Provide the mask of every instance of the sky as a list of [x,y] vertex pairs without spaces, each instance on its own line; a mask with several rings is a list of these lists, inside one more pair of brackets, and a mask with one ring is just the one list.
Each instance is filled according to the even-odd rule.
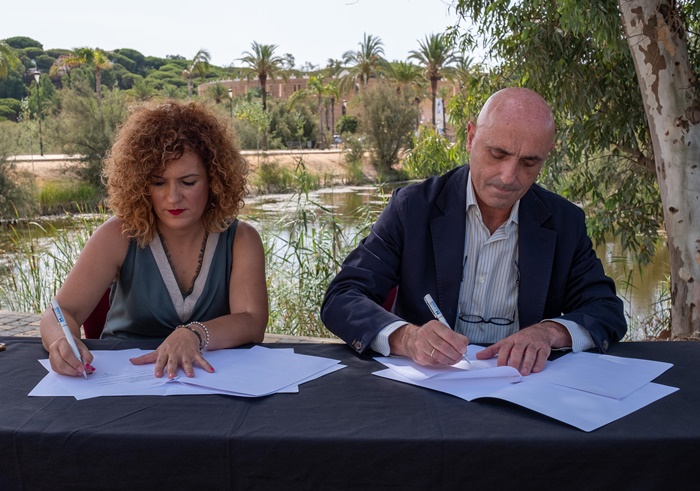
[[308,62],[325,68],[328,58],[341,59],[345,51],[358,49],[364,33],[379,37],[384,44],[385,58],[391,60],[405,60],[411,50],[419,49],[418,40],[432,33],[443,32],[457,21],[451,0],[138,0],[116,0],[108,2],[81,0],[33,0],[29,1],[3,1],[0,39],[25,35],[42,43],[44,49],[88,47],[108,50],[132,48],[147,56],[180,55],[190,59],[202,48],[211,54],[211,63],[218,66],[237,64],[244,51],[249,51],[252,42],[277,45],[276,55],[293,54],[298,69]]

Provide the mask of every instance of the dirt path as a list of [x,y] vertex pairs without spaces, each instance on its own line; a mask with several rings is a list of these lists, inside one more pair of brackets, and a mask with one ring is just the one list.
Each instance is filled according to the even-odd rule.
[[[345,158],[342,150],[311,150],[309,151],[270,151],[264,154],[253,151],[244,151],[243,153],[249,164],[252,174],[256,172],[261,163],[266,161],[275,162],[280,165],[294,170],[302,158],[308,170],[311,174],[330,175],[337,180],[341,180],[346,173]],[[47,155],[43,156],[21,155],[8,159],[15,162],[17,169],[33,173],[40,182],[59,180],[69,178],[75,169],[82,164],[76,158],[63,155]],[[365,174],[372,178],[374,173],[371,166],[365,165]]]

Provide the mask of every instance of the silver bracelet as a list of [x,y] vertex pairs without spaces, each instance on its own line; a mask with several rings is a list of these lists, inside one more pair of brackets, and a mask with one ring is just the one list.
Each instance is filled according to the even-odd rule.
[[203,351],[206,351],[210,340],[210,337],[208,329],[204,324],[198,321],[193,321],[186,325],[186,327],[188,327],[194,325],[201,327],[203,331],[205,339],[203,344],[201,348],[199,348]]

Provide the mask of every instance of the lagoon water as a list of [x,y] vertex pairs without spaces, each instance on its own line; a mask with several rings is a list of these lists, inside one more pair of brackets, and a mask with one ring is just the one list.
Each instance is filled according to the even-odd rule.
[[[358,186],[327,189],[311,192],[307,196],[285,194],[250,197],[241,213],[242,219],[248,220],[259,228],[271,231],[271,237],[288,237],[289,231],[284,230],[290,222],[284,216],[297,213],[301,208],[311,213],[320,212],[334,215],[349,236],[353,236],[361,216],[370,212],[377,213],[383,208],[391,193],[391,188],[378,188],[374,186]],[[619,242],[609,241],[596,247],[596,251],[608,275],[615,280],[619,296],[624,300],[625,312],[630,322],[629,339],[642,339],[656,334],[648,319],[665,317],[669,306],[668,291],[669,257],[665,243],[658,244],[654,262],[640,269],[635,267],[631,256],[621,248]],[[28,264],[18,266],[11,253],[13,246],[6,238],[13,233],[6,227],[0,227],[0,285],[4,284],[9,272],[8,268],[28,268]],[[34,231],[34,247],[50,247],[51,239],[44,234],[39,234]],[[64,219],[47,219],[41,223],[52,223],[57,230],[64,230],[68,222]],[[285,247],[282,240],[272,246],[276,249]],[[0,309],[8,309],[3,304],[0,296]],[[50,275],[50,271],[42,271],[42,275]],[[309,219],[309,223],[312,228],[315,220]],[[310,235],[314,231],[306,230]],[[47,278],[47,285],[52,282]]]

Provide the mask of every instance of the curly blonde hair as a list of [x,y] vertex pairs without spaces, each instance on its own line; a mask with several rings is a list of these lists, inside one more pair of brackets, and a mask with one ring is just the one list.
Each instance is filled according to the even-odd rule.
[[152,207],[149,190],[152,175],[162,172],[168,162],[180,158],[185,151],[190,151],[199,156],[207,169],[209,180],[209,203],[203,215],[204,225],[209,232],[224,231],[235,218],[243,205],[243,199],[246,193],[248,166],[236,145],[233,133],[226,121],[202,104],[193,102],[185,103],[169,100],[158,104],[147,103],[135,107],[119,130],[110,152],[106,159],[103,174],[106,181],[110,207],[122,223],[122,230],[126,237],[136,240],[142,248],[151,242],[156,232],[156,217]]

